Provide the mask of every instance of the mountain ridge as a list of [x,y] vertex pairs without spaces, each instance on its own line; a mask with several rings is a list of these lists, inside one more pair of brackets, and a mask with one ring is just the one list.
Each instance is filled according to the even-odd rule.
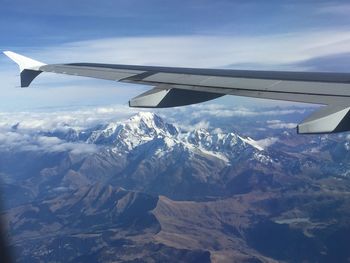
[[[18,143],[0,148],[0,172],[3,176],[7,205],[8,226],[13,237],[13,245],[22,261],[33,262],[50,260],[80,262],[94,261],[147,262],[165,261],[170,262],[232,262],[232,257],[238,262],[287,262],[344,261],[349,257],[347,247],[334,248],[332,239],[342,240],[346,244],[349,231],[350,190],[347,161],[350,157],[346,141],[336,137],[295,137],[287,132],[257,140],[232,132],[223,132],[218,129],[188,129],[184,131],[153,113],[140,113],[124,121],[101,124],[84,129],[74,128],[67,125],[49,130],[36,130],[26,135],[19,122],[15,130],[10,131],[9,138],[30,138],[34,140],[25,147],[19,147]],[[88,145],[94,147],[84,151]]]

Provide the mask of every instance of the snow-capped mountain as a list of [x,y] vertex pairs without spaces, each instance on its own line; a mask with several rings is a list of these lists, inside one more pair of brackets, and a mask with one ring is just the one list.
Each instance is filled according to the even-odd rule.
[[[154,113],[146,112],[141,112],[136,115],[123,122],[110,123],[101,129],[94,130],[86,140],[87,143],[93,144],[102,145],[116,152],[130,152],[143,145],[147,144],[153,147],[154,154],[159,157],[176,148],[181,149],[190,155],[199,154],[209,156],[220,159],[228,163],[232,159],[237,157],[243,151],[249,151],[253,154],[259,152],[259,155],[264,155],[263,149],[258,142],[250,138],[246,138],[233,133],[223,134],[225,133],[211,133],[207,130],[203,129],[197,129],[182,134],[179,129],[172,124],[167,123],[160,117]],[[265,161],[270,158],[264,158]]]
[[177,138],[179,132],[177,128],[171,124],[165,123],[160,117],[155,114],[147,112],[142,112],[123,122],[119,122],[111,123],[102,129],[93,131],[86,141],[88,143],[99,144],[113,147],[122,150],[129,151],[145,143],[157,138]]
[[[244,173],[246,169],[259,170],[259,173],[279,168],[276,155],[270,157],[270,151],[262,149],[258,141],[233,133],[226,133],[201,129],[183,132],[173,124],[169,124],[156,114],[147,112],[141,112],[124,121],[114,122],[83,130],[75,129],[69,126],[47,132],[38,131],[39,135],[31,136],[36,139],[34,147],[14,148],[6,154],[1,153],[6,166],[14,167],[20,158],[22,164],[28,160],[29,168],[18,176],[25,180],[29,178],[46,191],[57,191],[53,189],[78,189],[85,185],[89,185],[99,182],[106,182],[126,188],[155,193],[166,194],[175,198],[180,198],[205,194],[214,195],[230,193],[229,185],[236,175]],[[38,176],[32,177],[26,172],[31,169]],[[55,181],[50,180],[55,177]]]
[[[195,129],[185,132],[173,125],[168,123],[162,118],[154,113],[141,112],[124,121],[112,122],[87,129],[76,129],[67,125],[62,128],[52,130],[48,132],[37,131],[39,135],[30,136],[36,140],[32,143],[24,141],[29,144],[1,152],[4,167],[17,167],[19,158],[21,164],[27,162],[34,173],[41,175],[34,177],[37,185],[44,184],[41,189],[74,189],[97,182],[106,182],[130,189],[163,194],[176,198],[205,195],[223,195],[250,189],[254,182],[267,180],[267,184],[275,185],[274,180],[279,180],[277,176],[288,176],[300,174],[304,171],[320,168],[326,173],[339,171],[339,166],[329,161],[329,155],[312,157],[311,153],[302,151],[307,145],[300,143],[293,148],[279,140],[270,147],[266,147],[266,142],[273,139],[256,140],[231,132],[226,133],[216,129]],[[59,174],[60,180],[52,182],[47,174]],[[23,171],[18,176],[28,178],[32,172]],[[19,124],[15,133],[21,133],[21,125]],[[347,167],[345,164],[342,168],[342,174],[346,173]],[[344,151],[339,147],[334,156]],[[261,183],[258,187],[264,187],[265,183]],[[29,136],[23,137],[28,141]],[[332,146],[329,150],[337,148]],[[270,174],[274,174],[273,180]],[[48,159],[50,164],[48,168]]]
[[[254,251],[251,261],[269,261],[269,256],[288,260],[295,254],[294,261],[300,261],[300,251],[311,242],[321,261],[330,262],[341,262],[345,260],[322,260],[328,255],[337,255],[332,250],[335,239],[343,240],[349,228],[348,208],[350,148],[347,138],[336,137],[298,136],[286,132],[279,135],[261,136],[259,140],[231,132],[223,132],[219,129],[195,129],[185,132],[155,114],[142,112],[124,121],[109,123],[87,128],[79,128],[66,124],[48,131],[44,129],[28,131],[20,123],[13,126],[0,137],[0,173],[4,187],[11,231],[16,245],[24,258],[34,262],[65,258],[75,258],[79,261],[99,258],[103,261],[109,255],[114,262],[116,254],[129,261],[132,255],[138,260],[146,255],[158,255],[159,261],[166,261],[170,258],[178,259],[187,250],[191,252],[186,259],[193,258],[195,251],[199,262],[210,262],[210,252],[221,256],[230,251],[235,251],[226,255],[227,262],[239,253],[249,255]],[[281,254],[271,256],[268,251],[281,245]],[[51,253],[56,247],[63,247],[57,256]],[[91,253],[87,258],[79,258],[87,251]],[[99,250],[102,243],[109,250]],[[308,262],[318,261],[317,258],[309,258]],[[261,249],[261,244],[268,245],[266,249]],[[203,255],[207,256],[208,261],[203,261]],[[290,242],[280,244],[282,239]]]

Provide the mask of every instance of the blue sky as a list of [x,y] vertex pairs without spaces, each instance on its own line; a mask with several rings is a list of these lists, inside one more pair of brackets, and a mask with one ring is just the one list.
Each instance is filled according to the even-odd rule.
[[346,1],[268,1],[198,0],[179,1],[165,0],[118,0],[114,1],[106,0],[97,1],[87,0],[56,1],[52,0],[42,1],[2,0],[0,15],[1,48],[34,47],[57,44],[75,41],[122,36],[187,35],[199,34],[212,35],[261,35],[291,32],[309,29],[315,30],[327,28],[346,28],[350,20],[347,12],[349,8]]
[[[94,62],[165,65],[170,66],[217,67],[298,70],[349,71],[350,62],[350,4],[346,1],[266,1],[190,0],[184,1],[150,0],[95,1],[87,0],[37,1],[1,0],[0,19],[0,49],[18,52],[48,63],[89,61]],[[139,87],[110,82],[43,74],[33,84],[32,89],[14,89],[18,84],[17,70],[15,65],[2,55],[0,61],[0,74],[2,94],[0,98],[0,110],[4,111],[17,109],[26,110],[44,107],[55,107],[124,104],[132,97],[143,91],[146,87]],[[230,97],[222,99],[219,103],[251,103],[257,100],[244,100]]]

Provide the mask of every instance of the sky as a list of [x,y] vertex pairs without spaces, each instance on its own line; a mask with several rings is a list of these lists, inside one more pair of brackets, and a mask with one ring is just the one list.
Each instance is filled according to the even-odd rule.
[[[154,0],[121,0],[109,1],[75,0],[47,1],[0,0],[0,51],[11,50],[47,63],[87,62],[217,68],[293,70],[350,72],[350,3],[346,1],[278,1],[188,0],[184,1]],[[50,74],[42,74],[32,84],[31,88],[25,89],[19,88],[18,70],[15,64],[0,54],[0,111],[33,111],[43,109],[75,108],[93,106],[126,105],[128,100],[146,90],[148,87],[106,81]],[[263,105],[269,103],[264,100],[248,99],[227,96],[215,101],[216,105],[221,103],[230,105],[245,104]]]

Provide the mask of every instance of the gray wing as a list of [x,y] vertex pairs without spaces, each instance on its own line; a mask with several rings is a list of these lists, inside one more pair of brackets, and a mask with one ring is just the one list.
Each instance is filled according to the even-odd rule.
[[42,72],[48,72],[104,79],[152,86],[154,88],[128,101],[131,107],[138,107],[159,108],[181,106],[207,101],[227,94],[241,96],[319,104],[327,105],[298,125],[298,133],[326,133],[346,131],[350,130],[349,110],[350,106],[350,73],[300,72],[264,71],[229,70],[223,69],[203,69],[125,65],[96,64],[92,63],[54,64],[48,65],[11,52],[4,52],[19,65],[21,70],[21,87],[28,87],[32,80]]

